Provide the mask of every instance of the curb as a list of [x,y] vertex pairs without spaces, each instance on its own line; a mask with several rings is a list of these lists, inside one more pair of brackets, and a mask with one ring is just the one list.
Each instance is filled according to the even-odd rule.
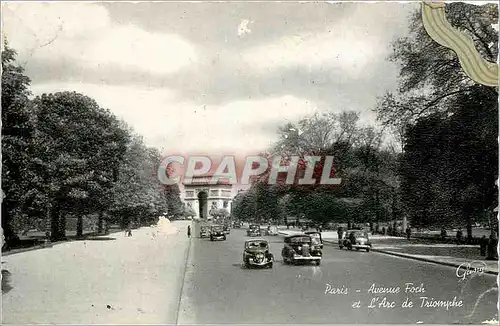
[[16,249],[7,251],[2,253],[1,256],[3,257],[16,254],[22,253],[30,251],[38,250],[48,248],[52,247],[51,246],[37,245],[39,246],[25,248],[23,249]]
[[190,257],[193,238],[192,235],[189,240],[188,247],[186,251],[185,258],[185,262],[183,272],[182,281],[177,309],[177,314],[175,317],[175,325],[179,325],[179,320],[181,317],[181,307],[183,303],[183,297],[185,297],[185,292],[184,294],[185,288],[186,276],[188,268],[189,259]]
[[[430,259],[419,257],[413,256],[408,254],[404,254],[395,252],[382,250],[378,249],[372,249],[372,251],[381,253],[394,256],[411,259],[425,262],[454,267],[460,267],[462,263],[458,263],[448,262],[438,261]],[[498,275],[498,272],[487,270],[483,272],[487,274]]]
[[[393,251],[389,251],[373,248],[372,247],[371,251],[380,253],[399,257],[404,258],[416,260],[430,263],[448,266],[453,267],[458,267],[462,264],[460,263],[456,263],[439,261],[415,256],[407,254],[394,252]],[[497,275],[500,273],[493,271],[485,270],[484,273],[488,274]],[[331,245],[335,245],[335,243],[331,241],[326,241],[324,240],[323,242]]]

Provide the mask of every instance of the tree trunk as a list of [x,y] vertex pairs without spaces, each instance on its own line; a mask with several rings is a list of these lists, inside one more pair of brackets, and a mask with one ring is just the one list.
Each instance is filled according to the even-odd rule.
[[100,234],[102,234],[104,230],[103,229],[103,224],[104,220],[103,213],[104,212],[100,211],[98,217],[97,233]]
[[55,205],[49,213],[50,214],[51,226],[51,232],[50,230],[51,237],[51,241],[53,241],[57,240],[58,236],[58,207],[56,206]]
[[467,219],[467,239],[468,243],[471,243],[472,241],[472,218],[470,214]]
[[82,237],[83,235],[83,217],[80,213],[77,218],[77,225],[76,236],[78,237]]
[[66,235],[66,220],[62,213],[63,213],[59,203],[56,202],[52,207],[51,214],[51,241],[63,241],[67,240]]
[[19,238],[15,233],[10,223],[11,221],[11,215],[8,213],[12,210],[9,209],[10,205],[13,202],[8,202],[4,199],[2,203],[2,205],[1,226],[3,230],[3,234],[5,238],[5,247],[9,248],[10,247],[14,246],[19,240]]
[[104,224],[104,234],[108,235],[109,233],[109,220],[103,220]]

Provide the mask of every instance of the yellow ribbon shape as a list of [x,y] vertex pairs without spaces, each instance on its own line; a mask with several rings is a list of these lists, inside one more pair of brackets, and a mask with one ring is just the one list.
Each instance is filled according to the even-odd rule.
[[454,51],[457,55],[464,72],[473,80],[478,83],[485,85],[498,87],[498,64],[490,62],[481,57],[474,45],[472,38],[453,27],[447,20],[445,16],[445,3],[434,3],[422,2],[422,18],[425,29],[431,38],[438,43]]

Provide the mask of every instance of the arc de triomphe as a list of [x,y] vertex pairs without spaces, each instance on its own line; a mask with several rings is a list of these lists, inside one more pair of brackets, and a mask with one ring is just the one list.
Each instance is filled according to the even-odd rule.
[[210,218],[210,212],[214,209],[225,208],[231,214],[232,201],[234,196],[233,185],[228,182],[225,182],[221,180],[215,184],[210,184],[211,176],[204,176],[202,177],[194,177],[190,183],[183,183],[184,189],[183,200],[186,205],[192,207],[196,213],[196,217],[203,219],[207,219]]

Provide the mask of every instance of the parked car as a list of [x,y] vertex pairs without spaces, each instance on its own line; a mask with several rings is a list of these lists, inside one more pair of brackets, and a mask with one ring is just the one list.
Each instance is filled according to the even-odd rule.
[[362,230],[348,230],[343,233],[341,240],[339,238],[339,246],[342,250],[345,246],[349,250],[355,249],[358,250],[363,249],[369,252],[372,247],[369,237],[367,232]]
[[247,232],[247,236],[262,236],[260,226],[255,224],[251,224],[248,229]]
[[210,239],[211,241],[220,240],[226,240],[226,233],[225,235],[223,226],[219,225],[213,225],[211,228],[210,235]]
[[273,268],[274,255],[270,252],[269,243],[266,239],[251,239],[246,241],[245,242],[243,256],[243,262],[245,267],[249,268],[253,266]]
[[311,236],[313,244],[319,246],[322,250],[323,248],[323,244],[321,232],[313,231],[307,231],[309,232],[305,232],[305,234]]
[[210,235],[210,230],[208,226],[201,226],[200,229],[200,238],[202,238],[209,237]]
[[294,264],[301,261],[304,262],[314,262],[318,265],[320,265],[322,257],[322,250],[318,244],[313,243],[313,239],[310,235],[300,234],[295,235],[287,236],[284,241],[284,246],[281,253],[283,260],[285,264]]
[[223,227],[223,230],[225,234],[230,234],[230,225],[229,223],[225,223]]

